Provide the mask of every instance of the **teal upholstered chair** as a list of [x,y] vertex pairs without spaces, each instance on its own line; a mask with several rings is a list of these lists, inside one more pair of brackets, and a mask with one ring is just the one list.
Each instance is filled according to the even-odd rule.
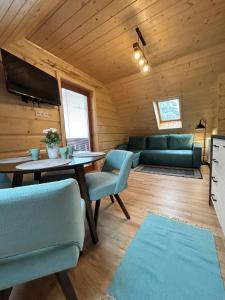
[[[0,189],[8,188],[12,187],[12,181],[8,175],[4,173],[0,173]],[[37,180],[24,179],[23,182],[23,186],[30,185],[38,184],[40,182]]]
[[0,173],[0,189],[4,188],[8,188],[11,187],[11,181],[9,177],[8,178],[7,174],[3,173]]
[[97,225],[99,211],[101,199],[107,196],[111,196],[111,201],[114,196],[116,200],[127,218],[130,219],[130,216],[124,205],[122,200],[119,195],[127,186],[127,182],[131,167],[133,158],[133,153],[128,151],[120,150],[112,150],[107,154],[106,159],[101,172],[86,173],[86,181],[88,186],[90,198],[91,201],[96,201],[95,208],[95,212],[94,217],[96,225]]
[[8,299],[13,286],[38,278],[51,274],[56,274],[58,280],[67,299],[73,300],[77,298],[66,271],[76,265],[83,246],[84,236],[84,205],[81,201],[79,189],[77,182],[73,179],[68,179],[62,181],[38,185],[34,185],[5,189],[0,190],[0,295],[0,299]]

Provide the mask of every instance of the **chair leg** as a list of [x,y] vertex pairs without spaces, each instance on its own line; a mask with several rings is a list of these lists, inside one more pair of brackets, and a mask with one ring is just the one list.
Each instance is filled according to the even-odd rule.
[[97,200],[95,206],[94,219],[96,227],[97,225],[98,219],[100,206],[101,202],[101,200]]
[[64,295],[66,299],[67,300],[78,300],[77,296],[71,282],[67,273],[67,271],[63,271],[55,274],[59,283],[62,289]]
[[114,203],[114,200],[113,195],[110,195],[111,202]]
[[118,203],[121,208],[127,219],[130,219],[130,216],[128,212],[125,207],[123,202],[119,195],[120,194],[116,194],[114,195]]
[[1,291],[0,292],[0,300],[8,300],[12,291],[12,287]]

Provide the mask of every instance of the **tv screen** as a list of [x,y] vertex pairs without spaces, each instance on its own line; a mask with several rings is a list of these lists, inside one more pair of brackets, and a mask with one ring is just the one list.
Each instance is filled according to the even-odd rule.
[[53,77],[32,65],[2,49],[1,48],[2,60],[3,64],[5,73],[6,83],[7,90],[12,93],[16,94],[21,95],[23,100],[29,100],[40,102],[45,102],[54,105],[60,105],[60,98],[58,84],[57,80]]

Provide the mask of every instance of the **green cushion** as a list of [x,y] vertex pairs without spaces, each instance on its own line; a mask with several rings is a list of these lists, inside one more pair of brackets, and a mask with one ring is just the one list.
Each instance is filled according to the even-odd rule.
[[193,135],[191,134],[170,134],[168,140],[168,149],[181,150],[192,150],[193,146]]
[[132,149],[143,150],[146,148],[146,137],[142,136],[130,136],[129,139],[128,149]]
[[139,156],[138,158],[134,158],[132,162],[132,168],[136,168],[139,164]]
[[167,137],[169,136],[165,135],[152,135],[154,136],[149,136],[147,139],[147,145],[146,149],[157,150],[166,150],[167,148]]
[[131,152],[133,152],[133,155],[132,168],[138,167],[137,166],[139,163],[140,155],[142,150],[130,149],[128,150]]
[[143,164],[161,165],[179,167],[185,167],[192,168],[193,162],[193,154],[192,150],[146,150],[141,153],[140,163]]

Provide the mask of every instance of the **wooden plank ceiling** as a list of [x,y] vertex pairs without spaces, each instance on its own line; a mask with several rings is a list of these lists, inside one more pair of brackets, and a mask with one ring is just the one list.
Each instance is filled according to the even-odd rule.
[[10,42],[25,36],[31,33],[37,27],[45,21],[47,16],[49,17],[49,12],[54,13],[57,8],[62,4],[62,0],[52,0],[48,1],[42,0],[0,0],[0,47],[3,47]]
[[[225,41],[225,0],[219,0],[89,0],[28,0],[1,0],[0,9],[0,28],[1,32],[0,41],[15,29],[19,31],[17,27],[19,25],[25,37],[34,43],[101,81],[107,83],[138,72],[136,65],[132,60],[132,45],[137,39],[134,27],[139,26],[147,43],[147,51],[153,68],[163,63],[223,42]],[[11,18],[11,24],[8,20],[13,11],[13,6],[17,5],[17,12]],[[46,7],[45,11],[33,10],[37,6]],[[30,26],[23,26],[29,22]]]

